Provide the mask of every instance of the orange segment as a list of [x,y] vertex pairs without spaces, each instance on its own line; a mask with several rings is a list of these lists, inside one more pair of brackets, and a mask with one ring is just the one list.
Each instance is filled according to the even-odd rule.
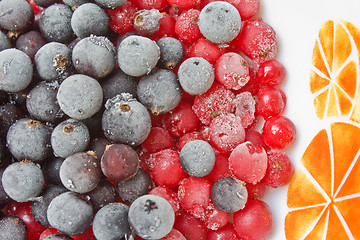
[[322,204],[326,203],[326,200],[319,190],[315,185],[303,172],[299,170],[295,174],[292,179],[289,185],[288,192],[287,204],[289,208],[298,208]]
[[339,202],[335,202],[336,207],[338,208],[341,214],[350,230],[351,233],[355,239],[360,239],[360,212],[358,209],[360,205],[360,197],[356,197],[358,198],[353,198],[346,200],[341,201]]
[[359,149],[360,143],[360,129],[350,124],[338,122],[339,123],[331,123],[331,136],[333,140],[334,165],[334,190],[336,191],[339,186],[349,167],[353,161]]
[[328,103],[327,116],[330,117],[338,116],[339,114],[338,106],[334,86],[331,86],[330,91],[330,93],[328,99]]
[[329,78],[330,78],[330,75],[322,57],[320,49],[318,42],[317,40],[316,42],[313,51],[312,62],[314,67],[316,68],[326,76]]
[[289,212],[286,217],[285,220],[285,229],[286,239],[289,240],[297,240],[304,236],[308,230],[316,224],[322,211],[324,210],[325,206],[317,206],[319,207],[315,207],[298,210]]
[[319,41],[321,45],[325,55],[326,60],[330,69],[331,72],[332,70],[333,56],[334,35],[334,22],[332,21],[326,21],[328,22],[324,23],[319,32]]
[[325,110],[326,106],[326,102],[329,94],[329,89],[326,89],[325,91],[314,98],[314,104],[316,111],[317,116],[321,119],[324,117]]
[[348,35],[341,24],[336,24],[335,36],[334,49],[333,71],[334,72],[336,72],[346,60],[349,56],[351,52],[352,49],[351,42]]
[[311,142],[308,147],[305,151],[302,157],[301,161],[305,167],[324,190],[329,197],[331,194],[331,159],[330,152],[328,135],[325,130],[321,130],[314,138]]
[[344,115],[348,115],[351,111],[352,107],[352,103],[351,101],[338,86],[335,86],[335,90],[337,97],[340,108],[341,114]]
[[360,123],[360,96],[359,93],[354,104],[355,106],[353,111],[350,117],[350,120],[355,122]]
[[354,99],[356,91],[357,83],[357,77],[356,62],[353,60],[348,63],[335,78],[336,83],[353,99]]
[[360,158],[358,158],[349,175],[346,180],[344,184],[339,191],[339,193],[335,196],[338,198],[350,195],[355,194],[360,192],[360,177],[359,179],[360,173]]
[[330,84],[330,82],[329,80],[318,75],[316,72],[312,71],[311,70],[310,83],[310,89],[312,93],[317,92]]
[[[352,38],[354,41],[357,49],[360,51],[360,30],[351,23],[350,22],[342,21],[342,22],[349,32],[352,37]],[[360,61],[360,54],[359,56],[359,63]]]
[[326,223],[328,216],[328,208],[321,216],[319,220],[316,224],[314,228],[311,231],[304,239],[305,240],[311,240],[318,239],[322,239],[322,238],[324,234]]
[[334,239],[338,239],[345,240],[349,239],[349,238],[338,216],[333,207],[334,206],[330,206],[329,209],[329,219],[327,233],[326,239],[330,239],[328,240]]

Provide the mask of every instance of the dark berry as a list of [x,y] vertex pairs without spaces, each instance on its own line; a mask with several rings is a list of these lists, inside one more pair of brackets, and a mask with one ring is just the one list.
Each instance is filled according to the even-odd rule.
[[77,7],[90,1],[88,0],[63,0],[63,4],[64,3],[72,8],[75,7]]
[[160,58],[158,64],[159,68],[165,68],[171,70],[175,68],[180,64],[183,59],[184,55],[184,49],[180,41],[175,38],[171,37],[163,37],[165,38],[161,38],[156,42],[160,49]]
[[10,31],[14,33],[22,33],[26,32],[30,28],[31,28],[34,21],[34,11],[30,5],[27,1],[19,0],[2,0],[0,3],[0,28],[6,30]]
[[49,159],[48,159],[42,163],[42,168],[44,176],[47,182],[49,182],[49,183],[62,186],[62,184],[59,173],[60,169],[61,166],[64,160],[63,158],[51,158]]
[[0,225],[1,239],[4,240],[27,240],[28,236],[28,231],[25,224],[24,223],[20,218],[12,216],[8,216],[0,219]]
[[102,178],[96,188],[85,194],[90,197],[90,200],[93,206],[94,212],[96,212],[107,204],[112,203],[117,201],[117,196],[116,189],[113,184],[104,178]]
[[21,35],[20,35],[15,44],[17,49],[18,49],[24,52],[33,60],[36,53],[42,46],[46,44],[46,41],[39,31],[30,31]]
[[122,6],[126,1],[127,0],[95,0],[95,3],[98,5],[103,8],[107,8],[112,9]]
[[11,48],[11,43],[9,39],[5,33],[0,30],[0,51],[10,48]]
[[144,9],[139,11],[135,14],[133,23],[134,29],[139,35],[148,37],[153,35],[159,30],[160,26],[160,19],[164,16],[156,9],[152,9],[150,10]]
[[74,239],[67,235],[63,234],[55,234],[51,235],[45,238],[44,240],[74,240]]
[[[4,190],[1,179],[4,171],[5,171],[5,167],[1,167],[0,170],[0,208],[2,208],[6,207],[7,204],[11,202],[11,200]],[[1,215],[0,217],[1,219]]]

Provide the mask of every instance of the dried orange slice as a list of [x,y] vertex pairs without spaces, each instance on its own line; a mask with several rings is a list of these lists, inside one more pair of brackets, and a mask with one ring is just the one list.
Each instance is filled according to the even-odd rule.
[[360,132],[360,128],[353,124],[340,122],[336,122],[331,124],[329,129],[323,129],[315,136],[305,151],[301,159],[302,167],[298,169],[289,185],[287,197],[287,204],[290,209],[285,219],[285,232],[287,240],[310,239],[326,239],[330,240],[341,239],[360,239]]
[[314,104],[317,116],[321,119],[325,117],[344,116],[353,121],[360,123],[360,98],[358,89],[360,84],[359,71],[360,30],[350,23],[345,21],[337,22],[331,20],[323,24],[320,30],[313,50],[312,61],[312,66],[310,78],[310,89],[314,99]]

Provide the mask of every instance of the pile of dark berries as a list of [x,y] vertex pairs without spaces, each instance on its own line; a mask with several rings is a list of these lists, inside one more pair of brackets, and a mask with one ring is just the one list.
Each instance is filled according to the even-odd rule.
[[280,87],[285,78],[285,69],[276,59],[278,47],[275,31],[258,16],[260,0],[42,0],[0,0],[0,240],[48,240],[52,239],[99,240],[139,239],[188,240],[261,240],[270,236],[273,225],[270,209],[262,199],[268,187],[276,188],[288,184],[295,170],[284,150],[295,141],[295,128],[292,122],[282,115],[286,104],[286,96]]

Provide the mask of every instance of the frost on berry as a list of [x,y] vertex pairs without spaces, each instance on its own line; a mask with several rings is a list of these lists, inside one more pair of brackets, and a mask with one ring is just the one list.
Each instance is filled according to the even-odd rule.
[[233,101],[236,95],[230,90],[226,89],[222,84],[214,83],[210,89],[206,93],[195,96],[194,103],[192,107],[193,110],[200,120],[204,125],[209,125],[212,120],[218,116],[222,114],[226,114],[234,112],[234,108]]
[[252,124],[255,119],[255,107],[256,103],[253,97],[250,92],[244,92],[237,95],[234,101],[235,109],[235,115],[240,117],[241,119],[241,123],[244,128],[246,128],[251,124]]

